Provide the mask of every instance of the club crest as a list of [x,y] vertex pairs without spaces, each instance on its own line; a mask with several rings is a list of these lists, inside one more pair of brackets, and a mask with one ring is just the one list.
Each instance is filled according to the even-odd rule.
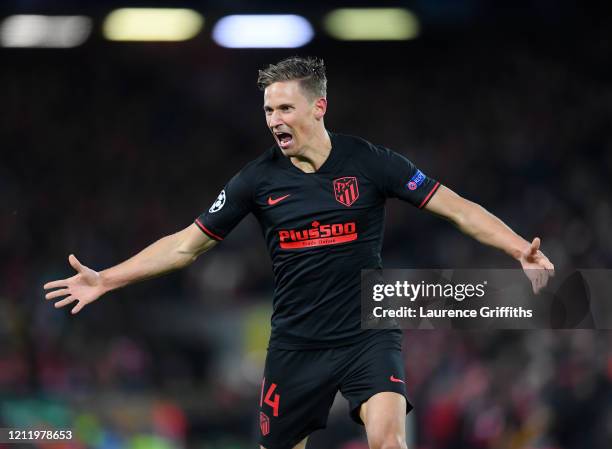
[[264,436],[268,435],[270,431],[270,422],[269,418],[265,413],[261,412],[260,413],[260,426],[261,434]]
[[343,177],[334,180],[333,183],[335,199],[342,204],[349,207],[359,198],[358,182],[356,177]]

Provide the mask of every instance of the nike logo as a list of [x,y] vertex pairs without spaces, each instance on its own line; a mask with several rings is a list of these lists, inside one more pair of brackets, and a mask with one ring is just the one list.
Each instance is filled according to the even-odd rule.
[[391,375],[389,379],[390,379],[390,381],[398,383],[405,383],[404,381]]
[[274,199],[270,196],[268,198],[268,205],[272,206],[276,204],[290,196],[290,194],[287,194],[287,195]]

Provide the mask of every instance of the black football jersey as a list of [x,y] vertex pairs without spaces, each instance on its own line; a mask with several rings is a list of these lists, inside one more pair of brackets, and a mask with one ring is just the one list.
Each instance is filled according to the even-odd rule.
[[382,269],[381,252],[384,229],[384,206],[387,198],[399,198],[423,209],[440,184],[419,170],[405,157],[386,148],[372,144],[358,137],[329,133],[332,144],[331,154],[316,173],[305,173],[295,166],[276,145],[247,165],[229,181],[210,208],[196,219],[196,223],[211,239],[222,240],[249,213],[253,213],[260,224],[272,261],[275,287],[274,294],[270,347],[294,349],[335,347],[356,342],[374,332],[383,332],[398,336],[400,331],[362,330],[360,324],[360,270],[365,269]]

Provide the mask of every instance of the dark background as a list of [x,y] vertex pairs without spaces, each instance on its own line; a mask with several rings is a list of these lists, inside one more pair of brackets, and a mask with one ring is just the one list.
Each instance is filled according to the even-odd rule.
[[[226,240],[186,270],[109,294],[74,317],[44,301],[43,283],[73,275],[66,258],[73,251],[84,264],[99,270],[124,260],[158,238],[188,226],[210,204],[230,177],[274,142],[265,127],[261,93],[255,85],[257,70],[292,54],[322,56],[328,65],[328,130],[358,135],[403,153],[429,175],[496,214],[526,239],[541,236],[544,251],[558,268],[608,268],[612,263],[612,215],[610,179],[612,172],[612,11],[567,1],[419,1],[388,3],[412,9],[422,24],[421,36],[408,42],[339,42],[327,36],[321,26],[322,15],[342,3],[180,2],[205,14],[206,28],[192,40],[178,44],[105,42],[100,30],[104,15],[125,2],[3,1],[0,19],[15,13],[86,14],[94,18],[94,32],[83,46],[65,50],[0,48],[0,427],[30,427],[39,424],[76,431],[81,442],[68,447],[117,448],[255,448],[256,411],[271,310],[271,268],[256,221],[250,216]],[[602,449],[612,446],[612,349],[609,331],[409,331],[404,344],[408,389],[415,408],[408,421],[409,447],[423,449],[483,448]],[[401,202],[389,201],[383,258],[388,268],[484,268],[517,267],[509,258],[464,236],[447,223]],[[315,27],[315,39],[303,48],[287,50],[232,50],[219,47],[209,36],[218,18],[235,12],[289,12],[303,14]],[[346,401],[339,398],[331,412],[328,429],[313,435],[310,448],[359,449],[367,448],[362,430],[348,421]],[[151,1],[138,6],[170,5]]]

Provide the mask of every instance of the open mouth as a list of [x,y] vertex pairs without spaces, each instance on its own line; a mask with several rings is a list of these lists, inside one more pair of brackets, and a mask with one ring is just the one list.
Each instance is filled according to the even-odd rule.
[[283,132],[274,132],[276,138],[278,142],[280,147],[283,149],[288,148],[291,144],[293,140],[293,136],[289,133]]

